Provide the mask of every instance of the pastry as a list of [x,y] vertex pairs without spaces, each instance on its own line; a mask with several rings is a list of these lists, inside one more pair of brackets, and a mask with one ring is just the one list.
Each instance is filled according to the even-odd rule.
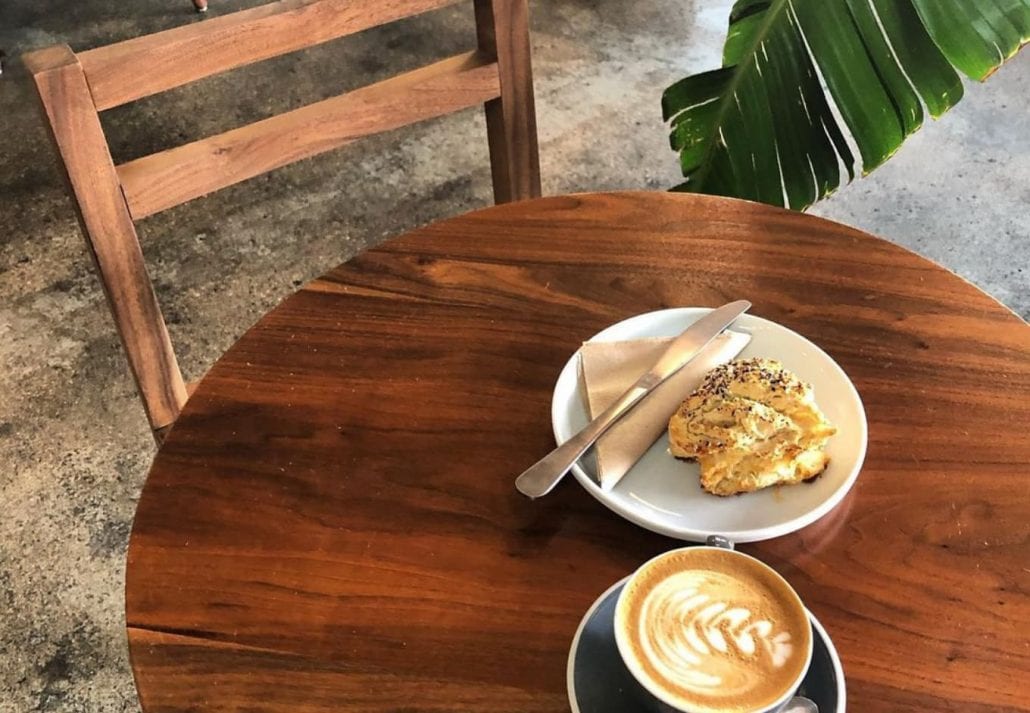
[[788,485],[812,479],[824,470],[828,462],[824,449],[828,440],[836,431],[816,404],[812,387],[773,359],[752,358],[730,362],[715,368],[706,375],[700,387],[685,400],[669,422],[670,451],[673,456],[698,461],[701,469],[701,485],[706,491],[718,495],[740,494],[779,484]]

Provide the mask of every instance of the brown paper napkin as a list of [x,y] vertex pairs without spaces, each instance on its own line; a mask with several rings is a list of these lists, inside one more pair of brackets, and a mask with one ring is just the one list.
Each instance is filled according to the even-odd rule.
[[[699,385],[704,374],[716,366],[734,359],[750,341],[750,334],[726,330],[686,366],[658,387],[600,438],[595,447],[598,473],[602,489],[611,490],[636,462],[667,429],[669,419],[686,397]],[[591,419],[597,416],[649,369],[673,339],[669,338],[652,338],[638,340],[614,342],[585,342],[580,351],[580,374]]]

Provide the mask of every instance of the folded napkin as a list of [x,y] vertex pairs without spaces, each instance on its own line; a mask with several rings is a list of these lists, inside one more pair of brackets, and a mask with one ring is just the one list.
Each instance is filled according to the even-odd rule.
[[[648,395],[598,440],[595,446],[598,476],[602,489],[610,491],[667,429],[669,420],[684,399],[699,386],[704,375],[713,368],[734,359],[750,341],[750,334],[728,330],[720,335],[689,363]],[[613,342],[585,342],[580,351],[580,375],[590,417],[594,418],[611,404],[651,367],[673,338],[651,338],[638,340]]]

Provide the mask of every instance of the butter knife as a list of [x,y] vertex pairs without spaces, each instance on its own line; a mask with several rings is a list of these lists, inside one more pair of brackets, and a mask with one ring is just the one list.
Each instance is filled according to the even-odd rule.
[[515,484],[519,492],[534,499],[548,494],[584,453],[610,428],[656,387],[680,370],[741,315],[752,306],[750,302],[741,300],[717,308],[694,323],[676,338],[648,371],[610,406],[571,438],[526,470],[516,479]]

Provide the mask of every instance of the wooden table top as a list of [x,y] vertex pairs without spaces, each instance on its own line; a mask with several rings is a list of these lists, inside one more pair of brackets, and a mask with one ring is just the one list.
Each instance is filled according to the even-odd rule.
[[158,453],[139,503],[128,555],[126,605],[132,664],[146,713],[165,711],[423,711],[558,712],[567,710],[565,668],[569,644],[582,614],[599,593],[648,558],[679,543],[642,530],[610,513],[570,478],[548,497],[533,503],[516,494],[512,478],[553,446],[548,403],[557,373],[582,340],[626,316],[670,306],[711,306],[746,296],[756,313],[813,338],[846,369],[864,399],[870,426],[868,457],[853,491],[832,513],[796,534],[740,547],[781,571],[827,628],[842,656],[851,711],[1030,711],[1030,496],[1030,327],[993,299],[941,267],[878,238],[822,219],[743,202],[660,192],[561,196],[497,207],[437,223],[370,250],[301,289],[254,326],[207,374]]

